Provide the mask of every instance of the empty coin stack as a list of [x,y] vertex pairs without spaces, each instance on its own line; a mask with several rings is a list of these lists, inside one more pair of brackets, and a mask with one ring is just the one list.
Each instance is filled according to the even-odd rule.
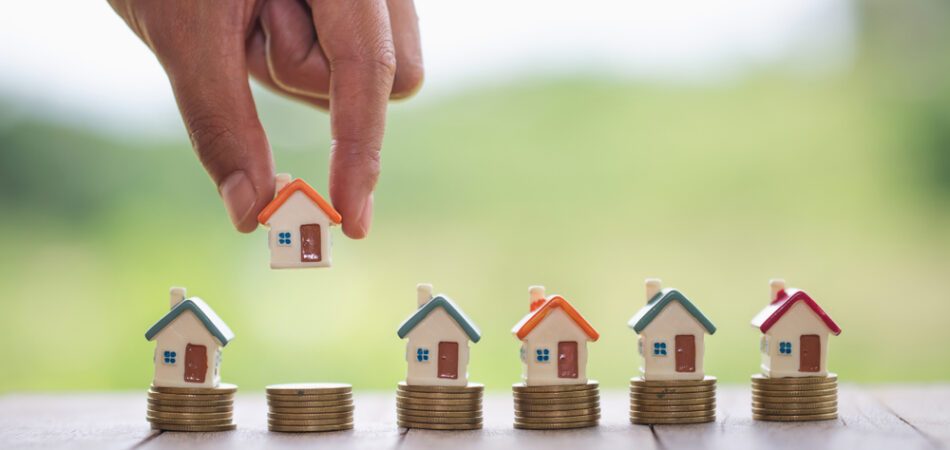
[[707,376],[701,380],[645,380],[641,377],[631,378],[630,409],[630,422],[636,424],[679,424],[711,422],[715,420],[716,396],[716,377]]
[[236,426],[232,421],[233,399],[238,387],[232,384],[222,384],[214,388],[162,387],[153,385],[148,392],[147,420],[151,425],[151,429],[170,431],[184,431],[205,432],[235,430]]
[[565,429],[597,426],[600,417],[599,384],[592,380],[585,384],[565,385],[528,386],[523,383],[513,384],[514,408],[514,427],[521,429]]
[[436,430],[469,430],[482,428],[482,400],[484,385],[477,383],[470,383],[466,386],[410,385],[404,382],[399,382],[397,389],[397,423],[400,427]]
[[278,432],[317,432],[353,429],[353,416],[354,408],[351,385],[339,383],[296,383],[266,386],[266,393],[268,408],[268,430]]
[[837,375],[831,374],[821,377],[800,377],[772,378],[759,374],[751,376],[752,386],[752,415],[754,419],[768,421],[802,421],[831,420],[837,418]]

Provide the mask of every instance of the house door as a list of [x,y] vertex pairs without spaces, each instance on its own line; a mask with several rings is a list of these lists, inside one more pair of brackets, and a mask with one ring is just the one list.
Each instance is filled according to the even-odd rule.
[[438,349],[438,378],[458,379],[458,348],[459,344],[456,342],[440,342]]
[[800,338],[800,372],[818,372],[820,369],[820,337],[817,335],[802,335]]
[[696,357],[695,342],[695,335],[675,335],[675,370],[678,372],[695,372],[695,361]]
[[305,224],[300,226],[301,252],[301,262],[320,262],[322,259],[321,233],[319,224]]
[[578,343],[575,341],[558,342],[558,378],[578,378]]
[[184,380],[188,382],[203,383],[207,372],[208,364],[206,347],[201,345],[187,344],[186,348],[185,363]]

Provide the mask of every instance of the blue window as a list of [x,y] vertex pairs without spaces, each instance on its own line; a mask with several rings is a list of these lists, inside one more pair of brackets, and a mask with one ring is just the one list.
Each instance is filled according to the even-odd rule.
[[522,346],[520,350],[520,358],[522,362],[525,362],[526,360],[526,350],[524,346]]
[[170,351],[166,350],[165,352],[164,350],[164,363],[167,364],[175,364],[176,362],[176,357],[177,355],[175,351]]
[[429,351],[428,349],[418,348],[417,351],[416,355],[417,361],[421,362],[428,361],[429,359]]
[[790,355],[792,352],[792,343],[790,342],[780,342],[780,354]]
[[550,353],[548,349],[544,348],[546,349],[537,349],[536,352],[536,360],[539,362],[545,362],[549,361],[550,357]]
[[638,353],[643,356],[644,348],[642,339],[640,340],[638,340]]
[[284,246],[290,246],[291,244],[291,233],[289,232],[279,232],[278,235],[279,239],[278,241],[279,245]]
[[667,344],[664,342],[654,342],[653,347],[653,356],[667,356]]

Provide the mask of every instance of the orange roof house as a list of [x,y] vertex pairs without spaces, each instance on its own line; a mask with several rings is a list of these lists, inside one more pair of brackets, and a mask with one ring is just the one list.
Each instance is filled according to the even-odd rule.
[[276,196],[261,212],[258,217],[259,223],[269,229],[268,243],[271,253],[271,268],[329,267],[331,263],[330,252],[332,245],[329,227],[341,223],[342,217],[326,200],[302,179],[291,180],[290,174],[277,174],[276,179]]

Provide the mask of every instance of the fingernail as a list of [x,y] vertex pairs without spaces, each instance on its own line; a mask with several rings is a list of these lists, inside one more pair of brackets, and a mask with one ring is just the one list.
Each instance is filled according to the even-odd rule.
[[359,222],[361,228],[363,232],[364,236],[368,235],[372,221],[373,216],[374,204],[374,194],[370,193],[365,202],[361,214]]
[[244,172],[239,170],[234,172],[226,178],[224,182],[220,185],[219,192],[223,200],[230,219],[237,228],[246,218],[251,211],[256,200],[256,192],[251,182]]

